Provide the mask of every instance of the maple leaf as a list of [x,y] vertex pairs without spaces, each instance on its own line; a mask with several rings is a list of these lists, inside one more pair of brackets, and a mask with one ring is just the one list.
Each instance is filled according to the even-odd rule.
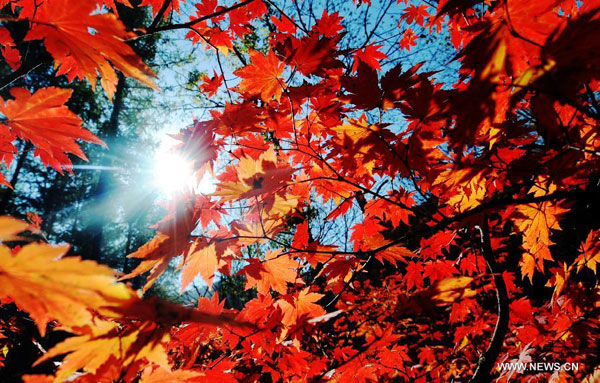
[[[378,248],[385,247],[384,249],[378,251],[374,254],[376,259],[380,261],[383,265],[385,259],[393,265],[397,266],[397,262],[407,263],[406,258],[413,258],[417,257],[415,253],[405,247],[398,245],[390,246],[390,241],[385,240],[383,236],[376,231],[369,233],[368,236],[363,234],[363,237],[360,242],[362,250],[373,251]],[[379,228],[383,228],[380,225]]]
[[[177,340],[183,344],[201,343],[207,341],[213,334],[217,334],[219,328],[224,328],[223,323],[211,323],[193,322],[191,323],[186,323],[186,325],[179,328],[174,335]],[[197,311],[215,317],[225,317],[230,314],[228,310],[224,310],[225,301],[220,301],[216,291],[211,298],[201,297],[198,300]]]
[[392,264],[397,266],[397,262],[407,263],[406,258],[414,257],[416,255],[412,251],[402,246],[391,246],[383,250],[379,251],[375,254],[376,259],[378,259],[382,264],[384,259]]
[[418,356],[420,364],[421,363],[429,363],[433,362],[436,358],[434,350],[430,347],[423,347],[419,353]]
[[72,94],[72,90],[51,87],[40,89],[32,94],[28,90],[21,88],[11,88],[11,95],[16,99],[5,101],[0,98],[0,113],[6,117],[5,123],[8,127],[10,135],[6,141],[11,141],[11,137],[17,137],[30,142],[36,147],[36,153],[44,163],[61,172],[63,168],[69,169],[71,162],[65,153],[71,153],[83,159],[87,159],[75,140],[81,140],[98,144],[105,145],[102,141],[89,131],[81,127],[82,122],[65,104]]
[[280,33],[295,34],[296,32],[296,27],[292,18],[291,20],[286,17],[282,15],[280,19],[276,18],[275,16],[271,16],[270,20]]
[[217,75],[216,71],[215,71],[212,78],[206,75],[201,76],[201,80],[204,82],[200,85],[200,89],[207,94],[207,96],[210,97],[214,96],[223,82],[223,75]]
[[56,319],[63,325],[73,327],[84,327],[92,324],[92,315],[89,309],[103,311],[104,307],[128,301],[135,297],[135,293],[124,285],[117,283],[112,270],[108,267],[74,257],[60,258],[69,250],[68,246],[55,246],[39,243],[25,245],[14,256],[8,247],[0,244],[0,300],[6,297],[12,298],[18,306],[29,313],[34,320],[41,334],[45,334],[46,326],[49,321]]
[[208,40],[212,46],[216,47],[221,53],[228,54],[229,50],[233,49],[233,39],[231,35],[231,30],[222,30],[217,27],[212,28],[208,34]]
[[187,286],[191,283],[198,274],[200,274],[209,287],[212,287],[213,282],[218,264],[218,260],[215,243],[198,245],[200,248],[195,247],[199,242],[195,242],[190,249],[182,271],[181,287],[181,291],[184,291]]
[[288,183],[294,170],[289,164],[278,160],[278,156],[271,145],[268,150],[262,153],[257,160],[249,156],[246,156],[240,159],[237,169],[237,178],[239,179],[234,182],[222,182],[217,185],[217,190],[213,195],[218,196],[222,196],[224,201],[254,197],[263,194],[272,193],[280,189]]
[[489,177],[488,169],[475,167],[463,167],[461,168],[452,168],[440,174],[433,184],[434,186],[441,185],[448,190],[456,190],[457,192],[449,195],[447,203],[462,212],[474,208],[480,204],[491,190],[489,186]]
[[380,237],[379,232],[384,231],[385,227],[380,224],[373,219],[368,219],[361,223],[357,223],[351,228],[352,232],[351,239],[355,244],[355,248],[359,250],[370,250],[371,248],[368,244],[374,243],[381,244],[383,243],[382,238],[379,240],[370,239],[375,236]]
[[548,281],[546,285],[550,287],[554,287],[553,298],[554,300],[561,294],[565,287],[569,278],[570,273],[570,269],[568,268],[566,263],[562,263],[562,267],[555,267],[550,269],[552,276]]
[[575,261],[578,273],[584,267],[589,268],[592,272],[596,272],[597,266],[600,262],[600,231],[596,230],[592,230],[588,235],[585,241],[581,244],[580,251],[579,255]]
[[424,286],[423,275],[423,266],[421,262],[409,262],[406,268],[406,275],[405,275],[407,286],[407,291],[414,287],[420,288]]
[[405,9],[403,14],[400,20],[406,20],[407,24],[411,24],[415,22],[419,25],[423,26],[425,18],[429,16],[427,9],[427,5],[421,3],[418,7],[412,4],[407,8]]
[[286,64],[293,66],[301,73],[307,76],[311,75],[315,75],[324,77],[327,76],[326,72],[341,65],[339,61],[334,58],[337,56],[337,44],[342,35],[327,37],[318,34],[314,34],[299,39],[294,37],[287,39],[284,43],[277,46],[279,53],[285,57]]
[[287,283],[296,283],[301,282],[295,270],[299,267],[299,263],[286,254],[282,254],[283,249],[279,249],[275,251],[266,251],[264,262],[253,258],[249,260],[250,264],[245,267],[239,272],[246,275],[246,281],[245,290],[255,287],[260,294],[267,294],[271,288],[284,295],[287,291]]
[[476,291],[468,287],[472,282],[474,278],[461,276],[462,277],[452,277],[439,280],[430,287],[415,294],[420,298],[417,299],[427,299],[432,301],[438,306],[442,306],[452,304],[452,303],[461,299],[471,298],[476,295]]
[[382,93],[378,85],[378,79],[377,72],[367,64],[360,62],[357,68],[357,77],[352,77],[348,76],[343,78],[341,82],[344,88],[348,93],[348,97],[342,97],[344,101],[348,101],[353,104],[358,108],[365,110],[370,110],[380,106]]
[[0,27],[0,52],[8,65],[15,71],[21,64],[21,58],[20,53],[16,46],[12,37],[7,29],[3,27]]
[[328,37],[334,37],[338,35],[344,28],[341,24],[342,18],[337,11],[336,13],[329,14],[325,8],[319,20],[318,19],[312,29],[320,35]]
[[285,65],[280,62],[271,50],[266,56],[260,52],[251,50],[250,55],[251,64],[235,71],[234,74],[243,79],[238,86],[241,92],[246,92],[253,95],[259,94],[264,101],[270,101],[273,97],[279,101],[281,97],[283,89],[285,85],[283,81],[280,77],[283,73]]
[[141,378],[140,383],[161,383],[165,382],[174,383],[198,382],[197,378],[201,377],[203,375],[197,371],[189,370],[178,370],[170,371],[172,370],[160,367],[153,369],[149,367],[144,370]]
[[308,247],[309,244],[310,234],[309,222],[306,220],[301,223],[302,224],[297,225],[296,230],[292,243],[292,247],[295,248],[302,249]]
[[200,376],[195,379],[194,383],[211,383],[215,382],[226,383],[236,383],[240,382],[234,377],[235,370],[232,369],[238,364],[233,361],[223,361],[223,362],[209,368],[203,370]]
[[349,123],[333,128],[338,134],[339,145],[345,149],[341,152],[345,168],[351,169],[355,177],[360,176],[373,176],[373,170],[377,164],[380,157],[376,154],[381,147],[381,141],[377,137],[381,134],[385,134],[385,126],[375,125],[369,124],[364,114],[358,119],[354,119],[347,121]]
[[127,0],[99,0],[99,3],[102,4],[112,11],[116,14],[118,15],[117,8],[115,1],[124,5],[130,8],[133,8],[132,4]]
[[281,321],[284,326],[289,327],[296,325],[299,321],[319,317],[325,314],[325,310],[320,306],[315,303],[321,299],[323,295],[318,293],[310,292],[310,287],[306,287],[297,294],[277,301],[275,305],[282,310],[283,314]]
[[58,68],[58,75],[66,74],[69,81],[86,78],[94,89],[99,72],[101,76],[101,84],[111,99],[115,91],[118,78],[111,64],[125,75],[131,77],[152,88],[158,89],[150,78],[155,76],[149,67],[143,62],[125,41],[136,35],[126,31],[122,22],[112,13],[94,13],[96,6],[95,2],[85,1],[72,2],[68,0],[54,0],[41,3],[36,9],[35,14],[31,20],[32,28],[26,36],[24,41],[39,40],[44,40],[44,45],[53,58]]
[[[90,306],[87,312],[88,316],[93,308],[103,314],[102,319],[95,318],[82,324],[73,320],[60,322],[78,326],[69,329],[78,334],[56,345],[42,356],[34,365],[42,363],[59,355],[67,354],[58,369],[53,381],[57,383],[63,381],[79,370],[92,374],[107,363],[115,363],[120,366],[128,366],[143,360],[165,368],[170,368],[165,348],[170,338],[169,327],[181,322],[189,322],[202,328],[214,328],[228,323],[238,329],[255,329],[252,325],[245,322],[238,322],[230,312],[224,313],[221,307],[216,310],[201,303],[197,309],[190,309],[155,298],[144,300],[139,299],[135,293],[122,284],[112,284],[127,291],[127,299],[111,296],[105,287],[102,291],[106,293],[103,306]],[[79,294],[86,298],[82,289],[75,290],[72,283],[64,287],[72,289],[70,295]],[[62,308],[63,312],[74,312],[75,308],[72,302],[68,307]],[[124,323],[110,322],[103,319],[121,319]],[[84,299],[79,305],[94,303]],[[70,297],[66,293],[58,292],[65,298]],[[71,280],[76,277],[70,275],[64,279]],[[103,267],[90,261],[86,261],[98,267]],[[54,280],[47,284],[57,284]],[[69,304],[67,300],[63,300],[63,304]],[[85,274],[79,278],[86,278]]]
[[164,368],[169,368],[168,358],[163,345],[167,343],[169,339],[168,333],[164,331],[158,331],[153,323],[146,322],[138,326],[132,326],[120,331],[117,324],[105,322],[95,325],[97,326],[92,333],[72,337],[65,340],[46,352],[34,365],[40,364],[50,359],[60,355],[66,354],[55,375],[54,383],[63,382],[75,372],[82,369],[86,372],[93,374],[103,365],[112,358],[116,359],[115,363],[125,366],[144,359]]
[[131,258],[140,258],[144,260],[131,272],[121,277],[121,279],[128,279],[142,274],[150,270],[151,272],[144,286],[144,291],[151,287],[156,280],[167,268],[172,259],[187,252],[192,244],[190,238],[190,234],[196,226],[197,220],[195,216],[194,201],[191,196],[181,197],[172,202],[168,207],[170,215],[166,217],[156,225],[157,233],[154,238],[143,245],[134,252],[127,256]]
[[122,280],[129,279],[149,271],[151,272],[143,288],[145,290],[149,289],[163,272],[167,269],[171,259],[181,254],[184,250],[188,248],[188,241],[181,243],[181,237],[174,238],[162,233],[158,233],[152,239],[140,247],[134,252],[127,257],[144,259],[133,271],[121,277]]
[[[158,12],[163,6],[166,2],[162,0],[142,0],[139,6],[151,6],[153,16],[156,16]],[[169,0],[168,4],[163,16],[166,21],[172,12],[179,12],[180,4],[180,0]],[[182,0],[183,3],[186,0]]]
[[378,50],[383,46],[380,45],[370,44],[355,53],[354,63],[352,69],[354,71],[356,71],[360,61],[366,64],[375,70],[381,70],[380,61],[388,57],[384,54]]
[[554,243],[550,240],[551,230],[559,230],[558,217],[567,210],[549,202],[545,202],[537,204],[528,204],[518,206],[516,210],[520,217],[514,219],[516,225],[523,234],[523,246],[527,251],[520,262],[523,277],[527,277],[532,280],[535,269],[543,272],[544,268],[543,261],[553,259],[548,247]]
[[238,223],[237,227],[238,241],[239,244],[247,245],[266,242],[267,238],[271,238],[284,229],[282,219],[272,219],[265,214],[264,213],[262,219],[254,220],[247,223]]
[[410,51],[411,47],[416,46],[416,42],[417,36],[413,31],[413,30],[409,28],[404,32],[401,39],[399,43],[400,48],[407,51]]
[[28,229],[29,224],[15,218],[7,216],[0,216],[0,243],[13,240],[18,239],[17,233],[18,234]]

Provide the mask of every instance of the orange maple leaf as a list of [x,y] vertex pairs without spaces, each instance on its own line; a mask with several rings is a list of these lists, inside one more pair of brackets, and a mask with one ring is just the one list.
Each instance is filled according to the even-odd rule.
[[16,99],[5,101],[0,98],[0,113],[7,117],[5,123],[9,132],[9,137],[1,137],[0,142],[4,141],[9,144],[17,137],[30,142],[36,147],[36,153],[44,163],[61,172],[63,168],[68,168],[72,165],[66,153],[71,153],[87,161],[87,158],[75,140],[81,140],[98,144],[105,145],[102,141],[89,131],[81,127],[82,123],[78,116],[71,112],[65,104],[72,94],[72,90],[53,87],[40,89],[32,94],[25,88],[12,88],[10,93]]
[[156,76],[126,42],[137,35],[126,31],[123,23],[112,13],[94,13],[96,6],[95,2],[85,1],[53,0],[41,2],[31,20],[32,26],[24,41],[44,40],[44,45],[54,59],[56,65],[59,66],[58,75],[66,74],[69,80],[86,78],[94,89],[99,72],[101,76],[101,84],[111,99],[115,91],[118,78],[112,66],[121,71],[124,75],[134,78],[150,87],[158,89],[150,78]]
[[245,288],[249,289],[255,286],[260,294],[268,294],[270,287],[282,294],[287,293],[287,283],[293,283],[297,281],[298,277],[295,270],[299,266],[297,261],[293,260],[288,254],[282,254],[282,248],[275,251],[268,251],[265,256],[265,260],[262,262],[256,259],[251,259],[250,264],[245,267],[240,272],[246,275],[246,283]]
[[187,286],[191,283],[199,273],[210,288],[212,287],[215,272],[218,266],[218,258],[215,243],[198,245],[198,242],[195,242],[190,249],[185,265],[182,271],[181,287],[181,291],[184,291]]
[[[143,359],[165,368],[170,368],[164,345],[169,339],[169,328],[175,323],[183,322],[202,323],[214,327],[227,323],[248,327],[248,323],[236,321],[231,314],[203,306],[192,310],[156,298],[141,300],[134,291],[122,283],[118,283],[111,268],[76,257],[63,257],[69,248],[69,245],[53,246],[42,243],[31,243],[20,249],[16,254],[7,246],[0,244],[0,302],[13,301],[22,309],[28,312],[35,322],[41,334],[45,336],[46,324],[55,319],[59,321],[62,328],[78,335],[61,342],[42,356],[35,364],[39,364],[58,355],[67,354],[52,381],[62,382],[79,370],[92,374],[110,360],[115,358],[119,365],[127,365]],[[5,217],[0,218],[0,233],[3,238],[10,238],[26,228],[27,224]],[[136,320],[136,326],[128,326],[111,320],[126,321],[130,318]]]
[[297,296],[293,296],[278,300],[275,305],[281,309],[283,314],[282,323],[287,327],[293,327],[299,320],[304,319],[308,320],[314,318],[324,315],[325,311],[321,306],[316,304],[323,296],[322,294],[310,292],[310,287],[307,287],[300,291]]
[[202,75],[201,79],[203,83],[199,85],[200,90],[206,93],[208,97],[215,96],[219,88],[223,84],[224,80],[223,75],[218,75],[215,70],[212,78],[207,75]]
[[277,155],[273,147],[269,147],[265,152],[261,153],[260,157],[256,160],[248,156],[241,158],[238,164],[237,180],[233,182],[222,182],[218,184],[217,190],[213,195],[218,196],[222,196],[224,201],[248,198],[278,191],[291,181],[291,176],[295,171],[288,163],[279,160]]
[[133,271],[128,274],[121,277],[122,280],[132,278],[151,270],[143,289],[145,291],[150,287],[167,268],[171,260],[178,256],[188,252],[192,243],[190,234],[196,226],[197,219],[194,215],[194,202],[193,198],[183,197],[172,201],[172,206],[166,206],[172,213],[156,225],[157,233],[152,239],[140,247],[133,253],[127,256],[131,258],[139,258],[144,260]]
[[241,92],[245,92],[253,95],[258,93],[264,101],[270,101],[274,96],[276,100],[280,100],[284,85],[283,81],[280,77],[284,70],[285,65],[278,60],[274,53],[270,52],[267,57],[258,51],[250,51],[250,56],[251,64],[235,71],[236,75],[243,79],[238,86]]

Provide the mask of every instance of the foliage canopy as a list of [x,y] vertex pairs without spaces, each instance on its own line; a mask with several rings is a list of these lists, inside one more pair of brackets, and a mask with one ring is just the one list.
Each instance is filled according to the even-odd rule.
[[[5,64],[14,71],[2,81],[11,94],[0,101],[0,161],[9,169],[21,142],[28,142],[42,162],[60,172],[73,168],[68,153],[86,159],[77,140],[104,145],[67,106],[71,90],[51,86],[33,91],[10,84],[34,68],[23,53],[25,44],[41,39],[58,76],[100,85],[113,98],[120,73],[153,88],[155,75],[127,42],[152,34],[184,30],[188,38],[216,54],[215,68],[201,77],[200,91],[211,98],[220,95],[226,100],[177,135],[176,152],[191,164],[197,182],[208,174],[216,178],[216,192],[206,195],[183,189],[168,201],[168,215],[155,226],[157,236],[128,256],[140,260],[136,269],[119,278],[106,266],[66,254],[69,246],[45,244],[37,226],[11,217],[0,217],[0,302],[27,311],[43,338],[54,327],[71,334],[42,355],[35,365],[47,367],[44,374],[23,375],[24,382],[381,382],[598,382],[600,223],[597,195],[600,190],[600,60],[600,2],[593,0],[490,1],[446,0],[434,3],[357,0],[352,9],[369,9],[381,16],[374,27],[365,24],[364,36],[342,41],[353,23],[322,4],[311,5],[308,19],[301,12],[308,0],[281,5],[272,0],[246,0],[241,2],[150,0],[124,6],[150,6],[155,20],[145,29],[127,31],[112,0],[4,0],[0,41]],[[227,309],[218,294],[200,300],[194,309],[151,298],[143,298],[123,281],[145,274],[147,291],[175,259],[182,274],[182,290],[199,275],[210,287],[220,276],[240,275],[246,290],[255,290],[240,310]],[[420,40],[434,35],[449,39],[459,69],[455,80],[441,79],[421,65],[387,60],[390,53],[376,31],[378,23],[394,17],[395,49],[408,54]],[[579,362],[580,370],[524,371],[498,370],[496,362]],[[197,12],[186,22],[173,22],[172,15],[191,2]],[[15,346],[1,334],[14,328],[1,322],[0,341],[3,356]],[[257,38],[257,22],[270,27],[263,45],[247,42]],[[27,34],[13,41],[10,23],[27,24]],[[233,72],[225,71],[220,61],[225,54],[241,63]],[[1,173],[0,184],[13,187]],[[394,5],[400,13],[386,13]]]

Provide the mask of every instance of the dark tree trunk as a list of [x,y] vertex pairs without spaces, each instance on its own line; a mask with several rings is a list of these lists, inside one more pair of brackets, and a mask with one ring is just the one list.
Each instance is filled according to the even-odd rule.
[[[22,168],[32,146],[29,142],[25,143],[21,152],[17,160],[16,166],[14,171],[9,182],[12,186],[14,188],[17,182]],[[5,188],[2,193],[0,200],[0,212],[5,213],[9,213],[8,204],[13,193],[15,189]]]

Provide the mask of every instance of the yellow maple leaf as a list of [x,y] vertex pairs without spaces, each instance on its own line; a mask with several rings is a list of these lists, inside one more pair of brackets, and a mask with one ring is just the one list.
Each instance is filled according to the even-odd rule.
[[171,371],[170,369],[158,368],[154,369],[150,366],[145,369],[140,381],[140,383],[163,383],[167,382],[172,383],[180,383],[197,380],[196,379],[205,375],[201,373],[196,371],[188,370],[177,370]]
[[592,230],[588,235],[584,243],[581,244],[579,255],[575,261],[578,273],[584,267],[589,268],[592,272],[596,272],[597,266],[600,262],[600,231],[596,230]]
[[26,230],[29,226],[29,224],[25,222],[19,220],[8,216],[0,216],[0,242],[5,241],[9,241],[17,239],[17,234],[18,234]]
[[262,154],[256,160],[248,156],[241,158],[236,168],[237,174],[238,182],[224,182],[217,185],[217,191],[212,195],[224,197],[224,201],[250,198],[255,196],[277,192],[281,190],[291,182],[291,175],[295,172],[287,162],[278,160],[277,154],[272,146]]
[[514,220],[516,226],[523,235],[523,246],[527,253],[523,257],[520,263],[523,276],[532,280],[533,274],[536,268],[542,273],[544,269],[543,261],[553,259],[548,247],[554,243],[550,240],[551,230],[561,230],[557,217],[567,210],[557,206],[549,201],[546,202],[521,205],[516,208],[517,216]]
[[41,243],[34,243],[24,246],[15,256],[7,246],[0,246],[0,298],[11,297],[18,306],[29,313],[37,325],[41,334],[45,334],[46,326],[49,321],[56,319],[64,326],[73,327],[84,327],[92,324],[92,314],[89,309],[101,311],[108,306],[121,303],[135,297],[135,293],[124,284],[117,283],[112,270],[108,267],[76,257],[61,258],[69,249],[69,245],[53,246]]
[[433,184],[435,186],[441,185],[448,190],[452,190],[453,193],[448,196],[447,203],[455,208],[457,211],[462,212],[472,209],[481,204],[485,198],[487,190],[487,184],[490,174],[485,168],[464,167],[456,169],[454,168],[446,170],[437,177]]
[[36,365],[60,355],[66,354],[54,378],[55,383],[63,382],[75,372],[81,370],[90,373],[94,373],[113,356],[120,364],[126,366],[138,360],[145,359],[165,368],[169,368],[168,358],[163,346],[170,339],[167,331],[156,331],[153,324],[146,322],[137,327],[129,327],[124,333],[120,332],[117,324],[102,321],[95,329],[93,333],[69,338],[55,346],[36,361]]
[[431,298],[432,301],[439,305],[449,304],[460,299],[470,298],[476,295],[476,291],[468,287],[472,282],[474,278],[462,276],[460,277],[451,277],[439,281],[430,288]]

